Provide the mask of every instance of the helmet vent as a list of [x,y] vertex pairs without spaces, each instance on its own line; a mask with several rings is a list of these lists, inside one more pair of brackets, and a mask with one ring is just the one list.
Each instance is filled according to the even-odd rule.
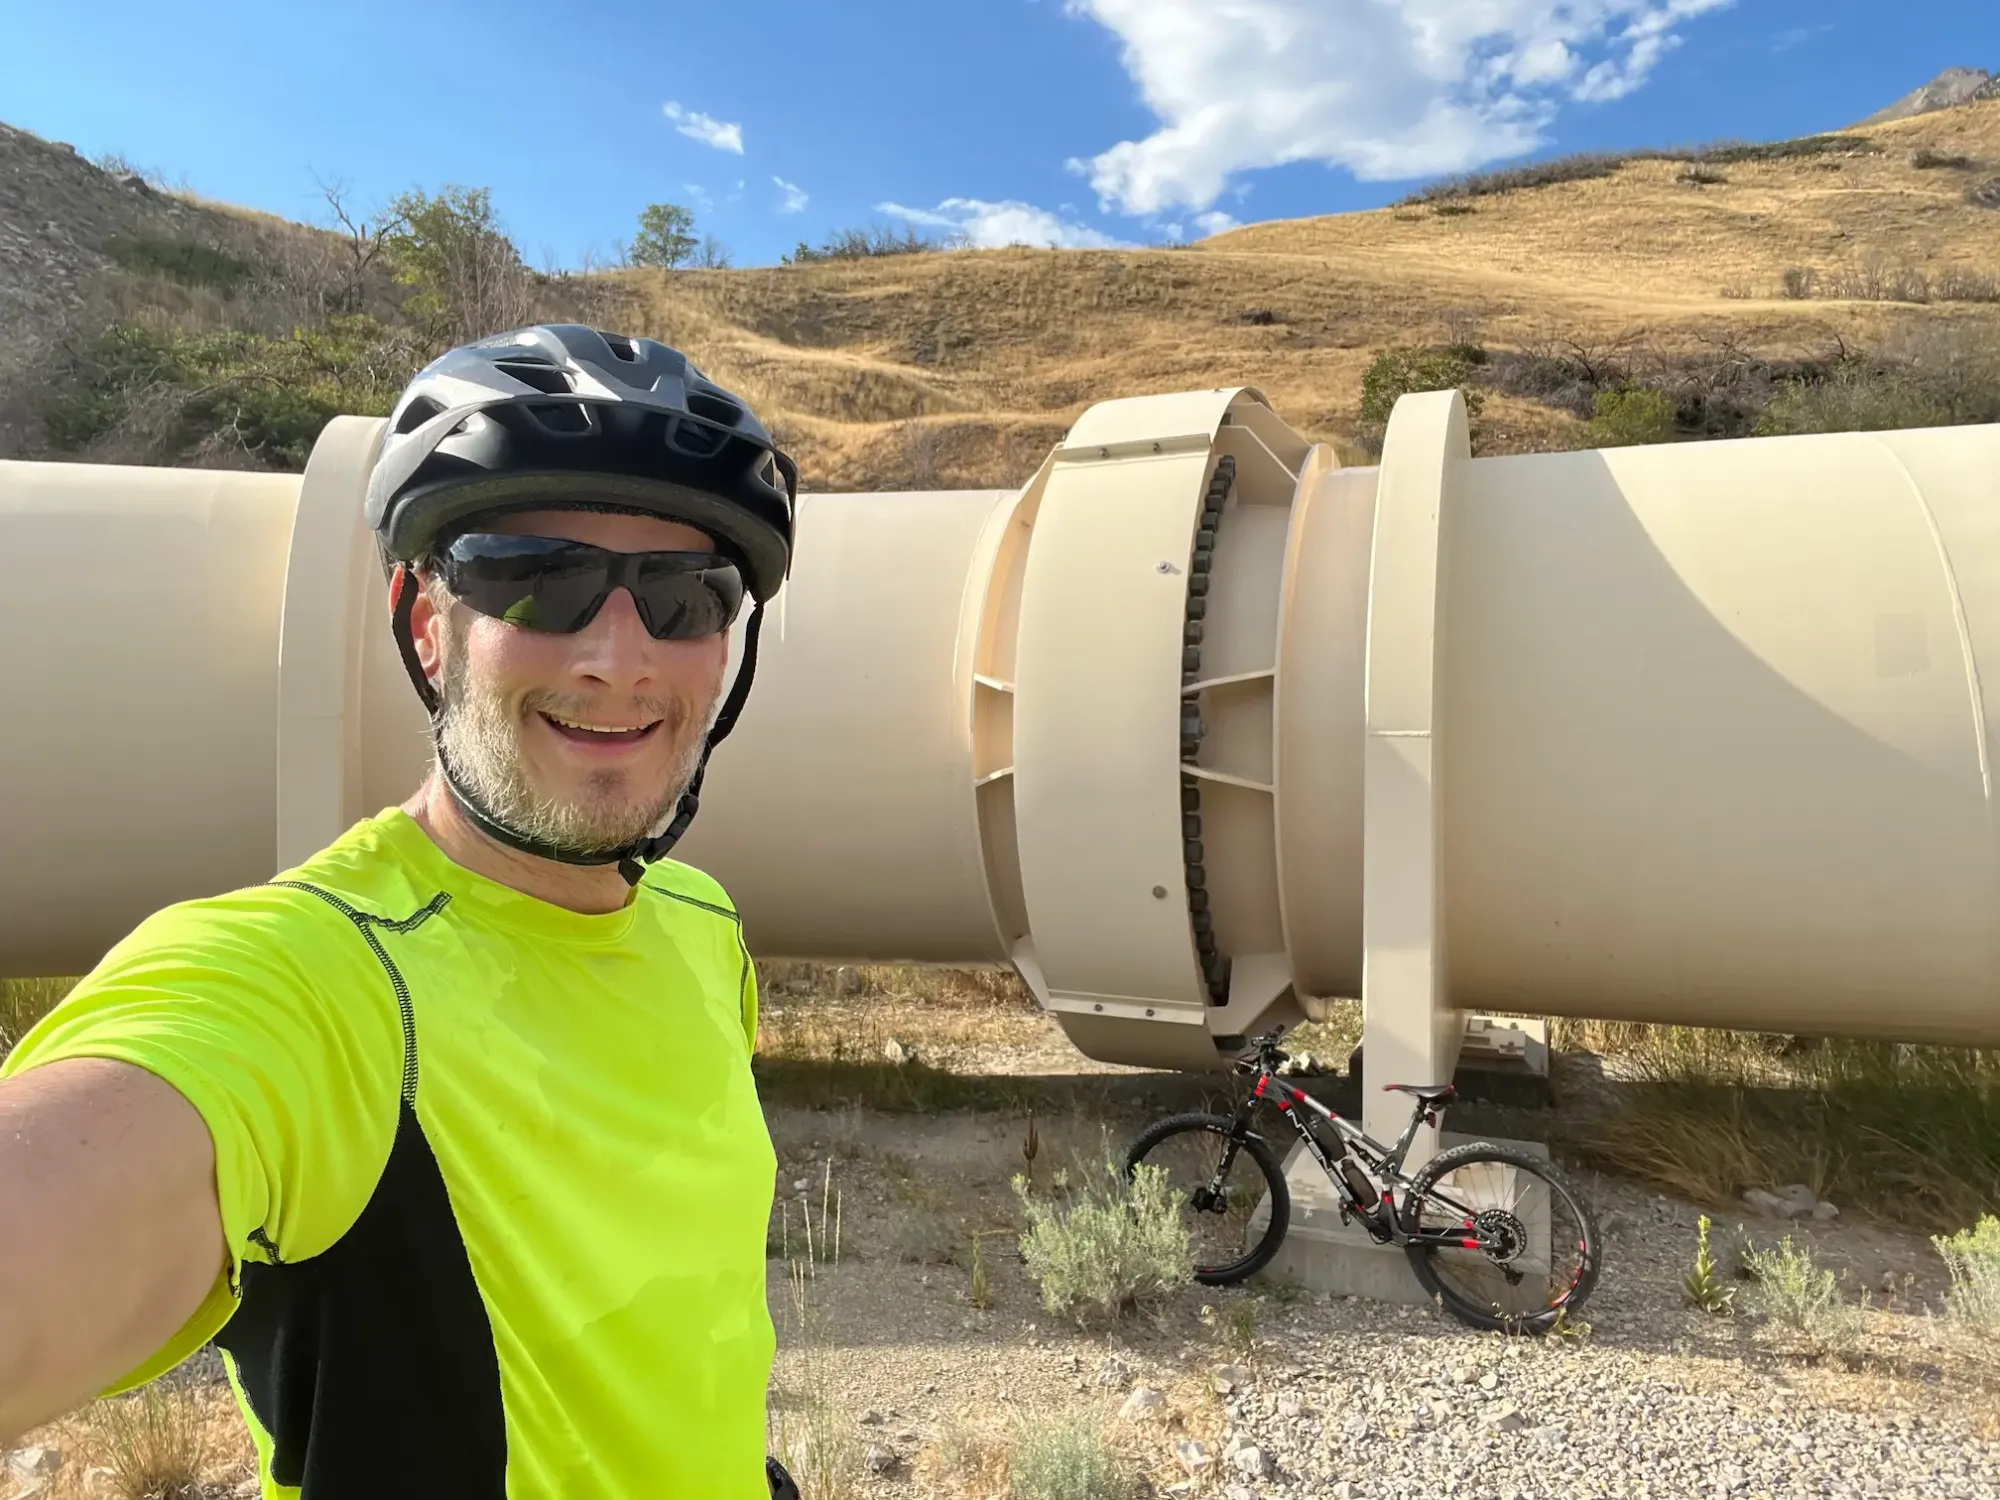
[[592,424],[588,415],[577,405],[566,403],[538,403],[528,408],[542,427],[550,431],[560,433],[583,433],[592,430]]
[[571,394],[574,390],[574,384],[568,373],[542,361],[508,360],[495,362],[495,369],[545,394]]
[[637,363],[638,358],[637,352],[631,339],[622,335],[606,333],[602,337],[615,355],[624,361]]
[[399,417],[394,430],[397,435],[408,434],[446,409],[441,403],[427,396],[417,396],[410,401]]
[[743,409],[735,403],[703,392],[689,391],[686,396],[687,408],[692,414],[722,426],[734,428],[743,416]]

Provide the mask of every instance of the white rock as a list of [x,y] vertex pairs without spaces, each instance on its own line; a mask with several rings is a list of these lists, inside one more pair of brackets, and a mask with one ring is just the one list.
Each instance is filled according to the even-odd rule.
[[1165,1405],[1164,1398],[1160,1392],[1150,1387],[1140,1386],[1134,1389],[1123,1404],[1118,1414],[1121,1421],[1132,1422],[1146,1420],[1160,1412]]
[[1231,1456],[1230,1461],[1235,1469],[1248,1477],[1261,1479],[1270,1477],[1272,1470],[1271,1460],[1260,1446],[1249,1445],[1237,1449]]
[[1497,1374],[1489,1372],[1480,1377],[1478,1384],[1481,1390],[1489,1393],[1495,1391],[1499,1383]]
[[1190,1473],[1198,1473],[1212,1464],[1213,1458],[1198,1440],[1184,1439],[1176,1443],[1175,1452],[1178,1459]]
[[1227,1395],[1246,1387],[1250,1381],[1250,1373],[1241,1365],[1231,1364],[1222,1367],[1214,1372],[1212,1379],[1213,1389],[1219,1394]]
[[862,1464],[869,1473],[878,1475],[885,1474],[897,1465],[897,1456],[891,1449],[879,1444],[870,1444],[863,1455]]
[[1766,1217],[1777,1218],[1789,1218],[1795,1216],[1792,1206],[1788,1201],[1763,1189],[1749,1189],[1742,1194],[1743,1201],[1752,1211]]
[[1838,1216],[1840,1210],[1833,1203],[1826,1201],[1820,1201],[1815,1204],[1812,1210],[1812,1218],[1818,1221],[1830,1221]]
[[1097,1380],[1100,1385],[1113,1388],[1121,1387],[1128,1383],[1131,1377],[1131,1368],[1123,1359],[1116,1355],[1111,1355],[1104,1360],[1097,1373]]

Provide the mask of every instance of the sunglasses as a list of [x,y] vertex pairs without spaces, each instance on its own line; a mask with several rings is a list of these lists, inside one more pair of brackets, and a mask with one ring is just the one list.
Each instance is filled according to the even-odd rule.
[[526,629],[569,634],[585,628],[617,587],[628,589],[647,633],[657,640],[691,640],[727,630],[739,612],[746,589],[740,571],[728,558],[714,553],[680,551],[618,552],[568,540],[510,534],[468,533],[455,538],[437,557],[437,570],[451,593],[475,611]]

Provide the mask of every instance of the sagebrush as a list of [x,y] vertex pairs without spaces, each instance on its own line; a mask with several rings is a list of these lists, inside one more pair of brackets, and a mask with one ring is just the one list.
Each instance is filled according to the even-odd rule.
[[1026,1422],[1018,1431],[1009,1464],[1009,1493],[1019,1500],[1126,1500],[1135,1490],[1106,1441],[1095,1415],[1081,1413]]
[[1082,1316],[1094,1312],[1115,1318],[1170,1294],[1192,1281],[1193,1251],[1190,1236],[1164,1172],[1156,1166],[1141,1163],[1128,1187],[1120,1164],[1108,1159],[1073,1178],[1066,1170],[1056,1173],[1054,1198],[1036,1197],[1023,1175],[1016,1175],[1012,1183],[1029,1224],[1019,1243],[1028,1270],[1040,1286],[1044,1305],[1052,1313]]
[[2000,1334],[2000,1219],[1990,1214],[1982,1216],[1974,1227],[1948,1236],[1935,1236],[1932,1241],[1948,1267],[1953,1284],[1947,1296],[1947,1308],[1956,1317],[1979,1329]]
[[1818,1265],[1808,1247],[1796,1245],[1788,1234],[1773,1247],[1747,1247],[1744,1258],[1755,1279],[1754,1301],[1767,1316],[1803,1341],[1815,1353],[1841,1347],[1853,1332],[1859,1311],[1842,1298],[1836,1274]]

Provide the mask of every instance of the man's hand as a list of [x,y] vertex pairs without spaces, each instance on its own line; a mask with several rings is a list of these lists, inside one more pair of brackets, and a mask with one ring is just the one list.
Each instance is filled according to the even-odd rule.
[[226,1252],[214,1176],[214,1146],[201,1116],[173,1087],[138,1067],[104,1059],[72,1059],[47,1064],[0,1083],[0,1448],[29,1429],[79,1406],[159,1349],[200,1306],[224,1268]]

